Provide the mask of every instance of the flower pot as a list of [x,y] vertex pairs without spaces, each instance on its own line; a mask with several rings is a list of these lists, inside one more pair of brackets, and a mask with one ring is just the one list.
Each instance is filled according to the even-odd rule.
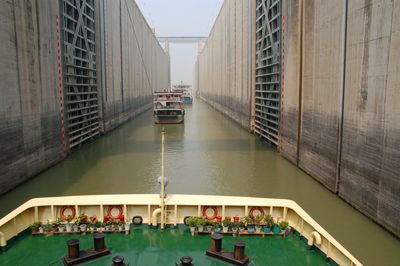
[[190,227],[190,232],[192,236],[194,235],[195,231],[196,228],[194,227]]
[[105,230],[108,231],[110,230],[110,226],[105,226]]
[[210,232],[211,230],[212,232],[212,226],[208,226],[207,225],[206,230]]
[[276,225],[275,224],[272,228],[272,232],[275,234],[280,234],[281,230],[280,226]]
[[43,233],[44,231],[45,230],[41,227],[39,227],[39,233]]
[[256,233],[260,233],[261,231],[261,226],[255,226],[255,229]]
[[119,225],[118,228],[119,231],[124,231],[124,226],[123,225]]
[[266,226],[263,227],[263,232],[266,233],[270,233],[271,232],[271,228]]
[[199,232],[203,232],[204,231],[204,227],[203,226],[199,226],[198,229]]
[[247,230],[247,232],[250,234],[254,233],[254,229],[255,231],[254,227],[250,226],[252,227],[248,227]]
[[283,234],[287,235],[290,230],[287,226],[286,228],[281,228],[281,234]]
[[228,226],[223,226],[223,230],[222,228],[223,232],[223,233],[227,233],[229,228]]
[[70,223],[66,224],[66,232],[71,232],[72,230],[72,224],[68,224]]
[[234,236],[236,236],[238,232],[238,228],[232,228],[233,237]]
[[239,233],[243,233],[244,231],[244,227],[239,227]]
[[215,229],[214,227],[214,232],[218,233],[221,232],[221,228],[220,227],[216,227]]
[[87,228],[87,225],[85,224],[81,224],[79,227],[82,232],[85,232]]
[[125,231],[129,231],[130,229],[130,225],[131,224],[127,223],[124,225]]
[[58,230],[60,233],[65,231],[65,226],[61,225],[59,227],[58,225]]
[[74,232],[78,232],[79,230],[79,226],[77,225],[73,225],[72,229],[73,229]]

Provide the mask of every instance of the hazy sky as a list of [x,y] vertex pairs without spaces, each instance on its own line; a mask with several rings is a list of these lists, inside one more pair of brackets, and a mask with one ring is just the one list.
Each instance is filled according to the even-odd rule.
[[[207,37],[212,27],[224,0],[135,0],[151,28],[155,28],[156,36],[203,36]],[[182,81],[186,84],[192,84],[193,68],[197,56],[198,44],[170,44],[171,66],[171,79],[172,85],[178,84]]]

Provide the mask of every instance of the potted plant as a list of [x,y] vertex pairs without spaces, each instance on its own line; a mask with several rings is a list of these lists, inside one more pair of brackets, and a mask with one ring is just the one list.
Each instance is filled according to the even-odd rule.
[[32,233],[36,233],[38,232],[40,227],[41,227],[41,223],[39,222],[34,222],[34,223],[30,225],[30,229],[32,230]]
[[204,228],[205,224],[206,226],[206,221],[205,217],[198,217],[196,222],[196,226],[197,226],[199,232],[203,232]]
[[130,231],[130,223],[127,221],[124,226],[125,231]]
[[270,233],[271,231],[271,229],[274,223],[274,220],[272,216],[270,215],[266,215],[264,219],[265,226],[263,228],[264,233]]
[[88,229],[91,231],[94,231],[96,228],[97,222],[98,224],[97,218],[94,214],[93,216],[89,217]]
[[64,226],[63,222],[61,218],[59,218],[54,222],[53,223],[53,227],[57,229],[59,233],[60,232],[61,233],[65,231],[65,224]]
[[254,220],[253,218],[255,217],[248,215],[250,216],[245,216],[244,219],[247,229],[247,232],[251,234],[254,233]]
[[236,223],[231,223],[231,229],[234,237],[235,236],[236,236],[238,232],[239,224],[238,226],[239,222]]
[[118,231],[124,231],[124,224],[120,221],[117,222]]
[[79,225],[79,228],[81,232],[85,233],[87,229],[87,224],[83,223]]
[[215,233],[217,233],[221,232],[222,228],[220,222],[216,221],[214,223],[213,229]]
[[87,215],[85,213],[81,213],[77,218],[78,222],[79,220],[79,225],[81,224],[85,224],[89,223],[89,219]]
[[50,222],[49,219],[45,225],[42,225],[42,227],[44,231],[44,232],[49,233],[53,230],[53,226]]
[[285,234],[288,228],[289,224],[287,221],[281,221],[279,224],[281,231],[282,234]]
[[116,220],[112,219],[112,223],[111,228],[112,231],[117,231],[119,228],[119,220]]
[[197,218],[196,216],[192,216],[188,218],[187,221],[190,228],[190,231],[192,235],[194,235],[197,223]]
[[105,228],[105,223],[103,223],[100,221],[96,221],[95,223],[97,231],[99,232],[103,232],[105,230],[104,226]]
[[106,231],[110,231],[113,224],[113,220],[111,219],[106,222],[104,222],[104,230]]
[[72,215],[68,215],[66,218],[66,223],[67,221],[66,226],[66,230],[67,232],[71,232],[72,230],[72,225],[71,221],[73,220],[73,216]]
[[255,229],[256,233],[260,233],[261,231],[261,225],[263,218],[261,214],[257,214],[254,218]]
[[274,223],[271,229],[271,231],[275,234],[280,234],[281,230],[280,225],[279,227],[279,223],[275,222]]
[[239,220],[238,225],[239,233],[243,233],[244,231],[245,226],[245,222],[243,218]]
[[72,226],[72,231],[74,232],[78,232],[79,230],[79,221],[78,217],[76,218],[75,218],[73,223]]
[[231,218],[232,217],[226,216],[224,220],[222,222],[223,228],[223,232],[226,233],[228,232],[229,228],[229,227],[231,224]]
[[205,223],[206,229],[209,233],[210,232],[212,231],[214,222],[209,220],[206,220],[206,225]]
[[93,232],[95,229],[95,223],[94,225],[91,221],[87,226],[87,230],[91,232]]

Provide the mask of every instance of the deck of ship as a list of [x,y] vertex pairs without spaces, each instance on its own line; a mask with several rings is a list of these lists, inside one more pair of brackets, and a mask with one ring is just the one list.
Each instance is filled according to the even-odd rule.
[[[184,255],[192,256],[194,265],[229,265],[206,256],[205,251],[210,247],[210,235],[199,235],[191,236],[187,227],[183,225],[173,228],[168,228],[162,231],[157,229],[151,229],[146,225],[132,227],[130,235],[115,233],[105,234],[106,246],[111,249],[111,254],[90,262],[90,265],[110,265],[113,257],[119,255],[125,257],[125,262],[131,265],[174,265]],[[299,235],[292,233],[285,237],[268,237],[244,236],[236,237],[224,235],[223,242],[223,249],[233,250],[233,243],[238,240],[244,240],[246,244],[246,255],[250,257],[252,262],[248,265],[336,265],[331,261],[327,261],[324,254],[317,250],[310,250],[304,239],[300,239]],[[93,245],[92,234],[83,235],[79,234],[69,235],[31,235],[27,232],[12,242],[8,249],[0,255],[0,265],[32,265],[28,257],[35,260],[35,265],[62,265],[61,258],[67,254],[66,240],[74,238],[79,239],[81,249],[91,248]]]

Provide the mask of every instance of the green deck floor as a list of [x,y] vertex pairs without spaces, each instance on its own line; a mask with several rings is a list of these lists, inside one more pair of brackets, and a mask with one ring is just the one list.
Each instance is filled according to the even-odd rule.
[[[214,265],[229,265],[203,255],[210,244],[210,235],[201,235],[191,236],[187,227],[183,226],[173,229],[167,229],[163,231],[156,229],[149,229],[146,225],[132,228],[130,235],[113,233],[105,235],[106,244],[111,250],[112,254],[82,265],[111,265],[112,256],[123,255],[130,266],[165,265],[175,265],[183,255],[192,256],[194,265],[199,266]],[[309,250],[304,240],[300,240],[298,235],[292,233],[285,238],[270,236],[266,237],[250,236],[233,237],[225,235],[223,241],[223,249],[233,249],[233,243],[238,240],[244,240],[246,244],[246,255],[252,259],[250,265],[330,265],[320,251]],[[0,252],[0,265],[62,265],[61,258],[67,253],[66,243],[67,239],[76,238],[80,240],[80,248],[85,249],[93,247],[93,238],[91,234],[81,235],[60,235],[34,236],[26,234],[11,243],[7,250]]]

